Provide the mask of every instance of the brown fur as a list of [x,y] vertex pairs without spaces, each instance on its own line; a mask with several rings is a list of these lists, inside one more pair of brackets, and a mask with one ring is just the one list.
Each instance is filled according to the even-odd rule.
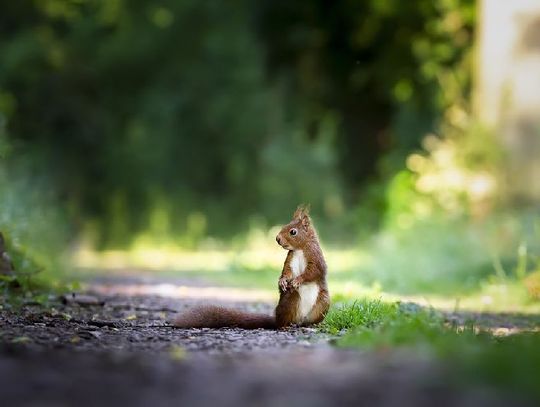
[[330,300],[328,290],[320,291],[316,302],[309,315],[307,319],[312,324],[316,324],[322,322],[328,311],[330,304]]
[[[322,322],[330,305],[329,295],[326,282],[327,266],[319,242],[317,234],[313,226],[306,207],[300,206],[295,212],[291,222],[283,227],[275,239],[284,248],[289,251],[287,255],[279,282],[281,293],[280,299],[276,310],[276,321],[278,328],[293,324],[310,325]],[[303,284],[315,282],[319,288],[319,293],[315,304],[307,317],[302,322],[298,321],[297,314],[298,304],[300,300],[297,289]],[[293,279],[291,264],[294,250],[302,250],[306,260],[306,266],[303,273]],[[297,234],[292,235],[293,228]]]
[[275,310],[275,316],[276,320],[275,323],[277,327],[282,328],[287,326],[292,325],[297,318],[298,305],[300,301],[300,297],[298,291],[294,290],[289,290],[281,293],[279,302]]
[[174,321],[174,325],[179,328],[210,328],[233,327],[248,329],[266,328],[271,329],[276,327],[275,320],[273,316],[261,314],[252,314],[217,306],[194,307],[180,316]]
[[[292,221],[283,227],[275,239],[284,248],[289,251],[287,255],[279,281],[280,297],[278,304],[275,310],[275,317],[261,314],[252,314],[215,306],[207,306],[194,308],[185,313],[174,321],[175,326],[181,328],[202,328],[237,327],[247,329],[265,328],[269,329],[282,328],[292,325],[312,325],[322,321],[328,310],[330,303],[326,280],[327,267],[317,236],[306,207],[301,206],[295,211]],[[298,314],[301,298],[298,290],[301,284],[317,283],[319,292],[315,303],[307,316],[303,318]],[[305,258],[305,270],[295,278],[293,278],[291,263],[295,250],[302,250]],[[294,236],[290,233],[294,228]]]

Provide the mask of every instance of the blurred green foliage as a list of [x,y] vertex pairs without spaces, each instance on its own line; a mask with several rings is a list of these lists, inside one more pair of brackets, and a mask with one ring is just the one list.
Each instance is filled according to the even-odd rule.
[[19,165],[7,166],[5,157],[10,149],[5,139],[0,134],[0,144],[3,143],[4,153],[0,158],[0,231],[4,237],[7,252],[13,264],[13,274],[0,275],[0,289],[4,299],[10,297],[19,302],[28,299],[32,301],[47,300],[42,294],[42,288],[49,288],[58,283],[64,272],[64,254],[68,246],[68,230],[65,217],[61,210],[55,207],[57,197],[51,189],[47,176],[40,174],[30,174],[24,161],[26,157],[19,156]]
[[[295,3],[275,1],[225,3],[202,1],[43,0],[38,2],[24,0],[5,4],[0,19],[0,117],[6,124],[15,162],[21,153],[32,155],[28,171],[48,174],[73,226],[104,248],[125,245],[142,231],[156,239],[170,234],[183,246],[196,247],[205,236],[228,236],[245,231],[255,223],[262,226],[282,222],[299,202],[310,202],[327,237],[349,241],[361,228],[376,226],[385,210],[384,187],[364,188],[368,182],[388,176],[401,167],[406,154],[418,146],[425,132],[436,129],[449,107],[460,107],[470,92],[470,54],[475,14],[474,0],[332,2],[315,1]],[[367,215],[356,207],[370,208]]]
[[[435,129],[448,107],[464,108],[471,90],[471,48],[476,12],[476,3],[472,0],[426,0],[407,2],[396,0],[343,1],[329,2],[319,0],[299,3],[282,0],[262,0],[258,13],[259,30],[268,50],[268,60],[271,72],[287,83],[289,108],[299,110],[315,139],[318,125],[331,115],[338,123],[336,149],[339,155],[339,166],[350,189],[355,192],[372,176],[401,167],[404,154],[419,146],[419,142],[425,133]],[[380,159],[384,154],[389,156],[381,165]]]
[[[63,241],[62,219],[66,219],[70,232],[97,248],[163,246],[190,249],[217,247],[216,238],[238,248],[259,232],[287,220],[296,204],[309,201],[324,243],[341,247],[367,242],[371,258],[369,267],[355,270],[364,282],[400,292],[448,291],[475,288],[494,275],[522,279],[536,269],[531,257],[538,252],[538,238],[530,229],[536,215],[505,209],[499,168],[503,155],[492,134],[473,120],[470,107],[476,2],[472,0],[447,0],[404,2],[395,0],[286,2],[282,0],[238,1],[234,5],[209,1],[44,0],[37,2],[26,0],[6,4],[0,17],[0,147],[4,220],[0,227],[17,244],[45,252],[33,239],[47,229],[47,244]],[[528,250],[525,256],[516,254],[523,243]]]

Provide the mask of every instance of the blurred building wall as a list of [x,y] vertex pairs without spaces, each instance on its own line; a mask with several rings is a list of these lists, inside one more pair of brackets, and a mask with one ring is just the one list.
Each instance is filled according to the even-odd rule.
[[478,86],[475,103],[477,114],[482,121],[495,128],[508,156],[507,179],[507,191],[513,199],[528,202],[540,202],[540,0],[480,0],[479,37]]

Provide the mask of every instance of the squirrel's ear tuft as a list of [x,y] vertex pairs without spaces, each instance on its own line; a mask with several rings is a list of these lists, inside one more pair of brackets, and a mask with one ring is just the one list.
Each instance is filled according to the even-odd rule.
[[304,204],[302,204],[298,206],[293,215],[293,218],[296,219],[300,219],[305,216],[308,216],[309,214],[309,206]]
[[309,205],[305,205],[303,204],[299,206],[298,207],[294,213],[293,218],[293,219],[297,219],[302,221],[302,224],[306,227],[310,225],[309,209]]

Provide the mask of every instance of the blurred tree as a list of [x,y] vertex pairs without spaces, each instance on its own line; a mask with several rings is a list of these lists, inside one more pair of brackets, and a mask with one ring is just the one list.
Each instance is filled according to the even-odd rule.
[[[402,2],[396,0],[284,2],[280,0],[256,2],[241,0],[233,7],[225,3],[191,0],[150,2],[139,0],[23,0],[4,4],[0,19],[0,120],[7,122],[12,164],[26,155],[31,174],[50,173],[78,228],[93,226],[104,245],[127,243],[140,230],[153,230],[157,233],[230,234],[247,228],[250,216],[261,213],[271,222],[279,221],[300,201],[308,201],[329,220],[343,213],[344,179],[351,202],[357,202],[360,185],[375,174],[381,157],[395,150],[400,158],[431,128],[458,92],[469,87],[469,75],[463,64],[470,42],[474,14],[473,0],[449,0]],[[264,75],[264,57],[277,80],[269,85]]]
[[[39,2],[25,1],[7,4],[0,18],[1,35],[0,109],[7,118],[13,145],[21,151],[33,151],[35,172],[45,168],[52,171],[73,218],[82,225],[90,218],[105,235],[103,241],[107,245],[127,241],[137,231],[151,227],[152,219],[171,224],[157,229],[174,231],[189,230],[190,212],[211,215],[210,232],[237,231],[248,225],[249,216],[266,207],[291,209],[302,198],[316,203],[324,198],[313,188],[306,194],[302,192],[305,178],[298,181],[299,189],[285,198],[270,191],[277,185],[273,180],[261,187],[261,178],[276,167],[263,157],[284,139],[289,128],[281,122],[280,106],[272,107],[277,96],[264,84],[258,47],[250,30],[248,2],[239,2],[235,8],[211,1],[164,1],[157,3],[142,1],[71,1],[46,0]],[[314,182],[328,172],[326,161],[316,159],[309,175]],[[296,160],[297,148],[278,150],[282,164]],[[265,204],[269,198],[279,199],[272,205]]]
[[[418,147],[422,136],[435,128],[444,110],[455,101],[456,96],[467,96],[470,88],[470,66],[464,66],[471,46],[475,12],[475,0],[423,0],[412,2],[393,0],[353,1],[349,0],[331,1],[324,0],[293,2],[282,0],[264,0],[258,3],[258,24],[260,36],[266,46],[269,71],[275,77],[285,77],[290,93],[291,104],[300,103],[307,129],[316,129],[329,111],[336,116],[340,126],[337,144],[340,156],[340,166],[353,191],[379,172],[377,166],[382,156],[392,151],[402,158],[406,152]],[[400,166],[404,163],[397,159],[393,166]]]

